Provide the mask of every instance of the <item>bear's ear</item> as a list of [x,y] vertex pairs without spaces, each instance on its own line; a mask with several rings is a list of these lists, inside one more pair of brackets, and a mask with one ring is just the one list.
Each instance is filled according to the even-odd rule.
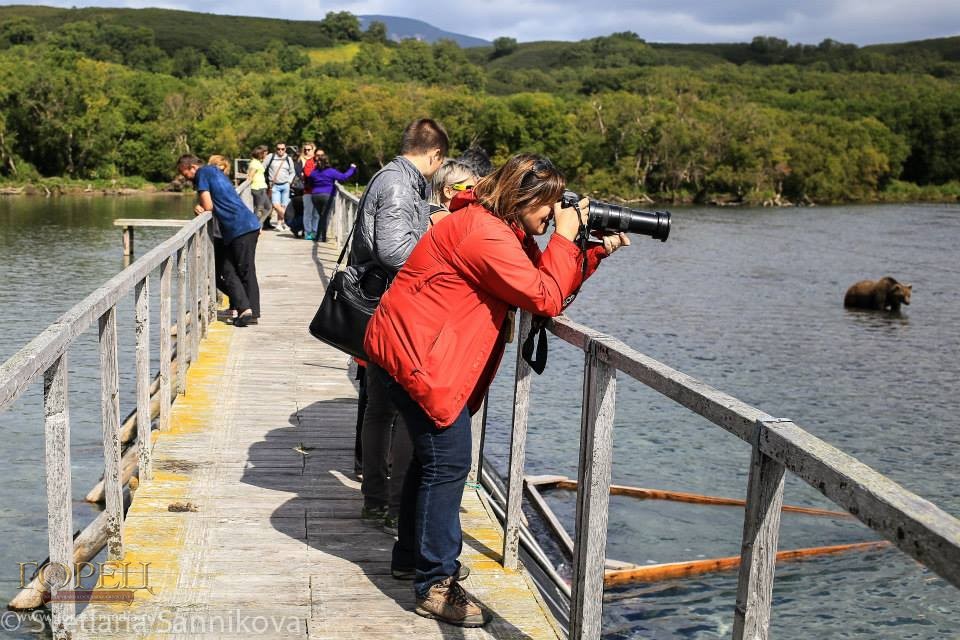
[[905,287],[905,288],[912,291],[912,284],[907,284],[903,286]]

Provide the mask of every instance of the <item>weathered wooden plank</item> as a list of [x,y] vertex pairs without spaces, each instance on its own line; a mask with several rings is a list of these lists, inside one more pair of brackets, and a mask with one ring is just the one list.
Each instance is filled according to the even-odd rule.
[[198,282],[199,292],[199,311],[201,323],[201,337],[205,338],[207,334],[210,317],[209,290],[209,276],[208,272],[209,264],[208,254],[209,246],[209,240],[207,236],[207,225],[200,228],[199,236],[200,248],[198,255],[198,272],[200,277]]
[[206,224],[208,246],[207,251],[207,293],[208,314],[209,322],[215,320],[218,307],[217,301],[215,249],[214,244],[214,223],[212,219]]
[[159,344],[160,357],[159,374],[159,395],[160,399],[159,420],[159,430],[166,431],[170,425],[171,381],[172,340],[170,332],[172,312],[172,283],[173,259],[169,255],[160,265],[161,276],[160,281]]
[[108,559],[115,561],[123,557],[123,508],[120,458],[121,459],[117,333],[116,308],[110,308],[99,320],[102,431],[105,468],[104,478],[106,498]]
[[180,247],[195,227],[209,220],[209,214],[204,214],[166,241],[156,247],[112,278],[68,311],[23,348],[0,366],[0,410],[5,409],[21,394],[26,387],[52,365],[74,339],[86,330],[125,295],[141,280],[157,267],[163,259]]
[[[510,455],[507,479],[507,496],[502,555],[504,568],[515,569],[519,566],[519,540],[522,510],[523,484],[528,415],[530,402],[531,370],[530,366],[522,357],[521,349],[517,349],[516,375]],[[523,311],[520,318],[518,337],[518,344],[522,344],[531,331],[532,323],[532,314]]]
[[574,555],[574,544],[573,540],[568,533],[553,511],[546,503],[543,497],[540,493],[535,483],[530,482],[530,478],[526,478],[524,483],[525,487],[525,492],[530,502],[543,518],[558,540],[560,541],[563,548],[571,559]]
[[592,341],[587,344],[584,371],[584,387],[581,428],[580,461],[578,470],[579,490],[577,498],[575,552],[574,556],[570,624],[570,638],[586,640],[600,637],[609,497],[609,487],[611,483],[612,445],[616,390],[616,370],[609,365],[606,345]]
[[[753,449],[748,486],[741,552],[741,561],[735,610],[733,636],[735,640],[766,640],[769,636],[774,578],[784,489],[785,467],[761,452],[757,440]],[[764,423],[757,423],[757,439]]]
[[913,493],[852,457],[808,433],[791,421],[764,423],[759,435],[760,450],[781,464],[912,557],[925,565],[952,584],[960,589],[960,520]]
[[[68,588],[73,554],[72,494],[70,452],[70,427],[68,397],[68,378],[67,355],[63,354],[44,375],[45,459],[49,554],[51,563],[44,575],[46,584],[50,585],[54,597],[62,584]],[[54,602],[51,606],[53,636],[57,640],[69,638],[64,623],[75,614],[75,604],[71,602]]]
[[190,355],[190,363],[195,362],[199,356],[199,347],[201,335],[201,320],[199,312],[200,288],[200,246],[199,231],[192,236],[189,245],[189,253],[188,262],[189,280],[188,303],[190,311],[190,333],[189,337]]
[[177,370],[176,389],[178,395],[184,395],[186,391],[187,363],[189,351],[188,343],[187,320],[188,309],[187,304],[187,262],[188,250],[186,244],[177,251],[178,286],[177,323]]
[[152,479],[151,448],[151,413],[150,388],[151,384],[150,363],[150,341],[149,284],[149,276],[135,286],[135,321],[136,343],[135,347],[137,403],[136,415],[137,423],[137,444],[140,475],[140,481]]
[[149,219],[127,218],[118,218],[113,221],[113,225],[119,227],[164,227],[177,228],[185,226],[192,221],[188,219]]
[[134,252],[134,228],[131,226],[124,226],[122,233],[122,238],[123,256],[132,256]]
[[479,410],[471,419],[471,450],[472,456],[471,467],[467,481],[470,483],[475,484],[479,482],[480,472],[480,468],[482,464],[482,446],[484,433],[486,426],[488,397],[485,397]]

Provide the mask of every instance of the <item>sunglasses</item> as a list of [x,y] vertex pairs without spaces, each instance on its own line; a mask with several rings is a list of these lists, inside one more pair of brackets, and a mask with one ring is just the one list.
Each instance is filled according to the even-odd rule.
[[474,185],[469,183],[455,183],[448,186],[455,191],[464,191],[469,190],[474,188]]

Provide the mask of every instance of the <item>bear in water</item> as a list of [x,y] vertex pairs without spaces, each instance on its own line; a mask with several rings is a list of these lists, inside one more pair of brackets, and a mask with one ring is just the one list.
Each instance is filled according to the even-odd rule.
[[896,279],[888,276],[875,281],[869,280],[860,281],[853,285],[847,290],[844,300],[844,306],[848,308],[856,308],[865,309],[899,311],[901,304],[909,305],[912,291],[912,285],[899,283]]

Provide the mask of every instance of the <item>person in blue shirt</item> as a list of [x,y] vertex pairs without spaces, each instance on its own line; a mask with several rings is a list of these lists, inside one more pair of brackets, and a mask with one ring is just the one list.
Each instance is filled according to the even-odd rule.
[[260,299],[255,264],[255,254],[260,228],[260,222],[254,213],[242,202],[229,178],[215,166],[205,164],[194,155],[187,154],[180,157],[177,164],[178,173],[185,178],[192,180],[198,195],[198,203],[193,211],[198,215],[206,211],[212,211],[219,226],[230,268],[224,270],[224,286],[232,304],[238,313],[233,325],[241,327],[257,323],[260,315]]

